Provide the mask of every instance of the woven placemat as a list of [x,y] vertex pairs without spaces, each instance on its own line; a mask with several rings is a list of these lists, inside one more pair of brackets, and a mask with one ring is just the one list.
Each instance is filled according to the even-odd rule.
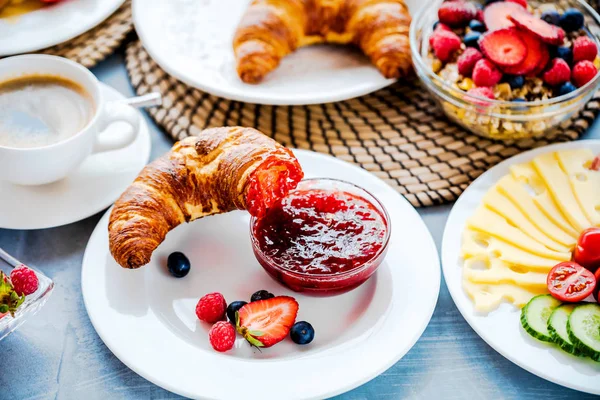
[[108,18],[96,27],[68,41],[52,47],[40,51],[40,53],[48,54],[66,57],[83,65],[89,69],[113,53],[121,44],[127,35],[133,28],[131,5],[131,0],[127,0],[123,5]]
[[529,148],[541,146],[554,142],[574,140],[592,123],[600,108],[600,94],[587,104],[586,108],[559,133],[550,138],[522,140],[510,143],[493,141],[476,136],[447,120],[428,93],[416,82],[398,83],[369,95],[343,102],[306,106],[268,106],[244,103],[216,97],[185,85],[167,74],[152,60],[138,40],[127,45],[126,64],[133,85],[139,95],[154,91],[163,95],[163,106],[148,110],[152,117],[175,141],[194,134],[207,127],[237,125],[255,127],[284,145],[333,155],[343,160],[355,163],[386,181],[400,192],[416,207],[441,204],[454,201],[475,178],[500,161]]

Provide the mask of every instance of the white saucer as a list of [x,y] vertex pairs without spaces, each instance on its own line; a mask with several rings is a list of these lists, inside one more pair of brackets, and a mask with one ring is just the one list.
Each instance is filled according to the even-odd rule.
[[[114,151],[90,155],[76,171],[63,180],[42,186],[20,186],[0,181],[0,228],[13,229],[44,229],[68,224],[89,217],[110,206],[136,177],[150,158],[150,137],[147,125],[142,117],[139,135],[130,146]],[[101,84],[103,93],[107,100],[125,99],[123,95],[108,86]],[[127,129],[126,125],[117,122],[111,128],[117,135],[119,129]]]
[[32,52],[56,45],[71,39],[91,29],[102,22],[121,6],[125,0],[64,0],[59,3],[16,17],[6,18],[0,18],[0,56],[6,56]]
[[[101,220],[92,235],[85,251],[82,273],[82,294],[92,323],[101,338],[113,353],[130,368],[148,380],[168,390],[190,398],[231,399],[322,399],[350,390],[370,380],[397,362],[416,342],[429,322],[438,298],[440,279],[438,254],[432,237],[415,209],[401,196],[381,180],[361,169],[331,157],[307,151],[295,151],[307,177],[332,177],[352,182],[365,188],[382,201],[391,216],[392,234],[386,259],[372,278],[354,291],[334,297],[311,297],[292,292],[271,279],[256,261],[251,249],[249,233],[249,214],[241,211],[210,217],[177,227],[156,251],[150,264],[138,270],[126,270],[117,265],[109,253],[107,229],[108,213]],[[228,301],[248,300],[253,291],[265,289],[279,295],[291,295],[298,300],[300,307],[298,319],[309,321],[317,331],[314,342],[304,347],[293,344],[289,339],[261,352],[254,350],[239,336],[234,350],[223,354],[214,351],[207,340],[209,325],[199,322],[194,311],[197,300],[206,293],[220,291]],[[165,269],[166,257],[173,251],[183,251],[190,259],[193,266],[189,275],[181,279],[172,278]]]
[[[237,25],[247,7],[249,0],[200,0],[196,1],[182,0],[133,0],[133,17],[136,30],[145,48],[151,56],[166,72],[187,84],[217,96],[244,102],[277,105],[291,105],[314,104],[345,100],[370,93],[391,84],[394,80],[385,79],[363,54],[349,46],[334,46],[322,45],[303,48],[285,58],[277,69],[269,74],[263,82],[257,85],[244,84],[236,74],[232,44]],[[416,0],[408,0],[407,4],[413,15],[421,4]]]
[[442,261],[444,277],[453,300],[465,319],[484,341],[509,360],[539,377],[569,388],[594,394],[600,394],[600,364],[589,359],[572,356],[553,345],[538,341],[526,333],[520,326],[520,310],[508,304],[502,304],[500,308],[486,315],[476,313],[472,302],[462,287],[462,263],[460,259],[461,238],[466,221],[481,202],[484,195],[499,179],[509,173],[509,167],[532,159],[537,155],[552,151],[577,148],[588,148],[596,153],[600,153],[600,140],[586,140],[543,147],[520,154],[501,163],[485,173],[472,183],[455,204],[448,219],[444,234],[442,248]]

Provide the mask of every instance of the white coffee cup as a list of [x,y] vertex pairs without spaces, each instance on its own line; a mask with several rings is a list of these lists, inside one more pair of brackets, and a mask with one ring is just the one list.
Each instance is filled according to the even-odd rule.
[[[139,131],[140,123],[139,112],[124,103],[106,101],[103,97],[98,80],[88,69],[68,59],[55,56],[34,54],[10,57],[0,60],[0,82],[29,75],[52,75],[61,77],[79,84],[93,99],[95,111],[91,119],[83,129],[66,140],[42,147],[26,148],[0,147],[0,180],[23,185],[38,185],[50,183],[64,178],[73,171],[91,154],[119,149],[127,146],[134,141]],[[132,127],[118,137],[103,134],[110,124],[121,120]]]

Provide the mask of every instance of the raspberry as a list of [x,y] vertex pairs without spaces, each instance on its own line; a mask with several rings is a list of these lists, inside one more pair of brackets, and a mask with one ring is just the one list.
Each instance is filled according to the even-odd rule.
[[473,88],[468,91],[467,93],[473,95],[481,97],[486,97],[490,99],[495,99],[495,97],[492,89],[488,87],[476,87],[478,88]]
[[502,78],[502,73],[489,61],[485,59],[477,61],[473,69],[472,78],[476,86],[483,87],[490,87],[496,85]]
[[473,3],[458,0],[456,1],[443,2],[438,11],[438,17],[441,22],[447,25],[457,27],[461,27],[466,25],[473,19],[477,17],[477,9]]
[[593,63],[587,60],[583,60],[575,64],[572,71],[572,80],[576,87],[580,87],[584,85],[595,77],[597,70]]
[[575,62],[583,60],[594,61],[598,53],[598,49],[596,44],[587,36],[580,36],[574,40],[572,52],[573,52],[573,61]]
[[15,292],[19,295],[29,295],[35,292],[38,288],[39,283],[38,278],[35,272],[23,265],[21,265],[14,269],[13,269],[10,275],[10,279],[14,288]]
[[225,320],[227,304],[223,296],[219,293],[212,293],[204,296],[198,301],[196,308],[196,314],[199,319],[208,323],[212,323]]
[[432,45],[434,52],[435,56],[443,62],[447,61],[451,58],[455,51],[459,49],[461,45],[461,39],[455,33],[447,31],[441,30],[436,32]]
[[234,327],[230,323],[223,321],[219,321],[212,326],[209,332],[209,339],[210,343],[215,350],[219,352],[225,352],[233,348],[235,342],[236,336],[236,332]]
[[520,5],[524,8],[527,9],[527,5],[528,5],[526,0],[506,0],[506,2],[510,2],[515,3]]
[[458,57],[457,64],[459,73],[465,77],[470,77],[472,73],[475,63],[483,58],[482,54],[478,50],[474,48],[468,48]]
[[571,72],[569,67],[565,60],[559,58],[555,58],[551,61],[550,66],[547,70],[543,75],[543,81],[552,86],[559,85],[566,82],[570,80]]
[[451,28],[439,22],[438,22],[432,34],[429,38],[429,44],[432,48],[433,47],[433,43],[437,33],[441,31],[445,31],[452,32]]

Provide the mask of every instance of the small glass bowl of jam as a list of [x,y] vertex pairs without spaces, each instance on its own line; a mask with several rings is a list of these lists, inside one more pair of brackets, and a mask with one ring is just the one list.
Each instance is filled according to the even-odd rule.
[[258,261],[271,277],[293,290],[327,295],[341,293],[354,289],[363,283],[374,273],[385,258],[391,232],[390,217],[381,202],[364,189],[344,181],[324,178],[302,180],[297,188],[270,209],[264,217],[259,219],[253,217],[250,222],[251,240],[254,253]]

